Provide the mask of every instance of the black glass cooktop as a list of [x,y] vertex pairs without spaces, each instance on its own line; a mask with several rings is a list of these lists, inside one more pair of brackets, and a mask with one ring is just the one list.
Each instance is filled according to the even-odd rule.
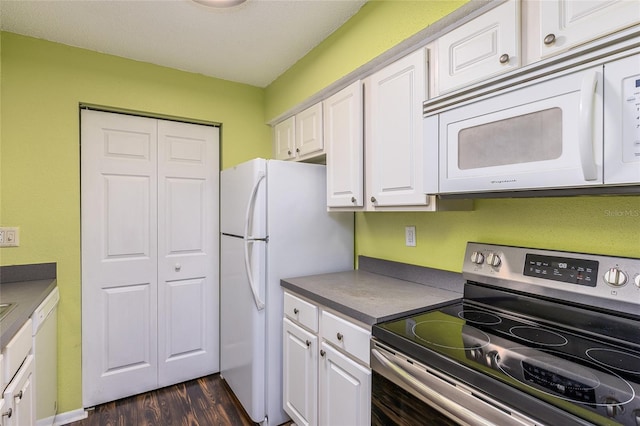
[[[630,415],[624,418],[633,419],[631,413],[640,409],[640,322],[628,318],[610,317],[605,314],[538,300],[515,300],[511,298],[501,298],[499,293],[493,293],[492,306],[469,300],[442,308],[374,326],[373,335],[381,341],[389,343],[427,365],[447,360],[507,384],[517,390],[543,400],[595,423],[608,424],[609,415],[615,415],[623,410]],[[513,311],[514,306],[520,307],[522,311]],[[627,422],[616,417],[617,421]]]

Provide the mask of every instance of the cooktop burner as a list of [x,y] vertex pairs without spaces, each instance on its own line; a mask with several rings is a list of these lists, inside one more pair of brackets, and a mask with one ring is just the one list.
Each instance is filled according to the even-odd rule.
[[462,350],[474,348],[479,348],[487,346],[490,342],[490,337],[485,333],[477,328],[469,327],[466,332],[473,341],[472,345],[465,346],[465,342],[458,339],[450,339],[447,337],[459,334],[460,322],[436,320],[427,320],[418,322],[412,327],[412,332],[415,337],[426,344],[442,348]]
[[488,312],[477,310],[467,310],[458,312],[458,317],[467,321],[475,324],[492,325],[500,324],[502,321],[500,317],[496,315],[492,314]]
[[546,330],[538,327],[526,326],[514,326],[509,329],[509,331],[512,335],[521,339],[527,342],[545,346],[565,346],[569,341],[562,335],[556,332],[550,330]]

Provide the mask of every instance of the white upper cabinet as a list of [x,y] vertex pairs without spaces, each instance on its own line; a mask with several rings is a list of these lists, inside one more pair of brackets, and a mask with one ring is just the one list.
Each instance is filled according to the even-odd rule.
[[392,206],[423,206],[429,204],[429,197],[423,192],[423,153],[422,104],[426,97],[426,61],[424,49],[419,49],[374,74],[365,80],[365,121],[367,210],[374,210],[379,207]]
[[324,154],[323,123],[322,117],[323,113],[322,101],[305,110],[279,123],[274,126],[274,157],[279,160],[305,160]]
[[324,148],[323,137],[323,122],[322,118],[323,112],[322,103],[318,103],[302,112],[296,115],[296,155],[301,158],[317,152],[321,152]]
[[507,72],[520,67],[520,2],[516,0],[509,0],[459,27],[441,36],[431,47],[435,52],[434,58],[435,62],[432,87],[434,97],[499,74]]
[[363,160],[363,115],[362,82],[358,80],[332,96],[324,100],[324,136],[326,144],[327,160],[327,207],[339,207],[360,208],[364,207]]
[[630,26],[640,23],[640,3],[636,0],[610,1],[566,0],[528,0],[527,5],[527,18],[531,23],[527,30],[528,43],[538,52],[539,58],[545,58]]
[[292,116],[274,126],[274,157],[279,160],[295,159],[295,116]]

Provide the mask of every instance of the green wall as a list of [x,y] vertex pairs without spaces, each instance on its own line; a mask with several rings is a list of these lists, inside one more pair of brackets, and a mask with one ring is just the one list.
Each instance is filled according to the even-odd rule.
[[[640,196],[614,197],[590,197],[476,200],[474,211],[465,212],[417,213],[356,213],[356,254],[457,271],[461,270],[466,241],[475,241],[627,256],[640,257]],[[463,5],[467,1],[370,1],[352,19],[269,86],[266,92],[266,118],[271,119],[285,112],[331,83],[346,75],[376,56]],[[404,247],[404,229],[406,225],[416,225],[417,247]]]
[[87,103],[149,113],[222,123],[223,168],[257,156],[271,156],[270,129],[264,123],[264,90],[253,87],[120,58],[8,33],[2,33],[1,91],[1,175],[2,187],[0,213],[2,226],[20,226],[20,247],[0,249],[0,265],[57,262],[61,299],[59,310],[59,412],[75,410],[81,407],[80,214],[79,103]]

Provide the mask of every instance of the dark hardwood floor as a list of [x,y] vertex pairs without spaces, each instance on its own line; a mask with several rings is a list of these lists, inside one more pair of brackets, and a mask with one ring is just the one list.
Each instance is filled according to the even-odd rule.
[[67,426],[216,426],[220,425],[245,426],[255,426],[219,374],[209,376],[101,405],[90,411],[86,419],[71,423]]

